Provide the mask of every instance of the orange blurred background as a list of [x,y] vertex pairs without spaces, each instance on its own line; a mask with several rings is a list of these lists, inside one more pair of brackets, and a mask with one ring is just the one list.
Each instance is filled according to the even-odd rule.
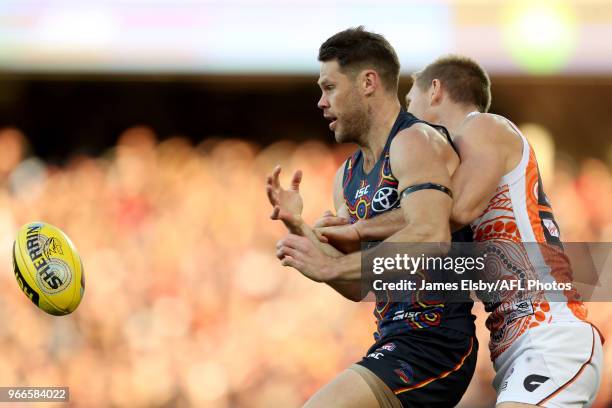
[[[285,229],[269,219],[270,209],[264,190],[265,177],[277,163],[283,165],[283,180],[297,168],[304,170],[305,220],[312,222],[331,206],[332,175],[354,147],[335,145],[315,101],[319,98],[317,48],[331,34],[357,24],[385,35],[396,49],[402,65],[399,97],[403,98],[410,86],[409,74],[443,54],[458,53],[475,58],[492,76],[493,111],[516,121],[534,147],[545,186],[565,241],[612,242],[612,51],[612,0],[231,0],[131,0],[81,1],[1,0],[0,9],[0,283],[5,290],[0,298],[0,386],[70,386],[70,407],[139,407],[290,408],[300,406],[313,392],[367,352],[375,326],[371,303],[350,303],[324,285],[308,281],[295,270],[281,267],[275,256],[275,244]],[[60,318],[46,315],[21,294],[13,275],[10,250],[18,227],[34,220],[47,221],[65,230],[79,249],[85,265],[86,289],[82,304],[73,314]],[[492,408],[495,400],[482,304],[475,304],[480,350],[477,372],[460,408]],[[608,338],[604,376],[595,408],[612,408],[612,303],[590,303],[590,318]]]
[[[0,363],[0,378],[4,385],[70,386],[71,406],[88,407],[119,406],[142,407],[297,407],[319,387],[364,354],[371,343],[374,326],[371,303],[348,302],[324,285],[310,282],[293,269],[281,267],[274,254],[274,244],[284,233],[282,226],[268,219],[270,210],[264,191],[264,177],[277,162],[285,169],[284,176],[299,167],[304,171],[303,188],[306,220],[312,222],[330,206],[333,174],[351,148],[332,148],[319,142],[280,141],[264,148],[241,139],[207,139],[196,145],[179,136],[160,141],[150,128],[136,126],[123,132],[116,146],[98,157],[76,156],[60,168],[25,154],[26,136],[13,127],[0,130],[0,240],[0,281],[5,290],[0,302],[0,345],[4,353]],[[77,245],[85,264],[87,291],[76,313],[63,318],[49,316],[32,306],[16,286],[11,268],[10,242],[20,224],[40,219],[63,227]],[[566,241],[610,241],[612,237],[612,176],[606,163],[593,158],[577,163],[565,158],[552,162],[547,188]],[[460,407],[493,407],[494,395],[482,304],[475,305],[480,349],[478,370]],[[612,337],[612,303],[594,303],[589,306],[591,319],[607,337]],[[596,407],[607,407],[612,401],[612,354],[607,341],[605,372]]]

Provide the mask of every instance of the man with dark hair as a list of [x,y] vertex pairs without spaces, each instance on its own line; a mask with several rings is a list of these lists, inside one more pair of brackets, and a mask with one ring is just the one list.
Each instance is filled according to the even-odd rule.
[[331,37],[321,45],[318,57],[320,62],[336,60],[341,68],[354,79],[355,75],[368,66],[374,68],[377,72],[385,89],[392,93],[397,93],[399,79],[400,63],[394,50],[382,35],[365,31],[364,26],[343,31]]
[[[382,36],[368,32],[361,27],[339,32],[321,46],[319,56],[321,67],[319,80],[322,96],[318,103],[338,142],[354,142],[360,147],[336,172],[334,187],[334,201],[338,217],[350,223],[373,218],[399,207],[406,224],[384,241],[403,243],[448,243],[451,239],[449,219],[453,199],[449,189],[451,175],[460,162],[444,128],[435,128],[401,109],[397,94],[399,64],[394,50]],[[306,407],[452,407],[459,402],[471,379],[475,368],[477,345],[470,301],[449,304],[424,302],[417,298],[399,302],[380,300],[374,311],[378,323],[374,344],[363,359],[340,374],[306,402]],[[313,231],[301,221],[302,201],[299,195],[300,171],[295,173],[290,191],[283,189],[278,181],[280,170],[278,166],[267,182],[268,197],[274,208],[271,218],[282,220],[291,233],[277,244],[277,255],[284,265],[294,267],[311,280],[327,283],[350,300],[361,300],[361,271],[351,267],[361,261],[358,253],[346,255],[319,241]]]
[[[461,163],[451,179],[454,198],[451,220],[455,226],[472,225],[475,242],[485,242],[488,248],[498,248],[499,252],[488,253],[487,264],[495,264],[496,279],[521,280],[531,277],[541,282],[559,282],[572,273],[569,261],[562,251],[559,228],[543,188],[534,151],[516,126],[504,117],[486,113],[491,103],[490,82],[486,72],[474,61],[464,57],[449,56],[438,59],[414,76],[414,83],[406,98],[408,111],[423,119],[444,125],[450,132],[461,156]],[[587,407],[594,401],[599,385],[603,362],[602,340],[596,328],[586,320],[586,306],[575,298],[575,291],[566,291],[558,296],[542,291],[510,291],[497,294],[495,302],[484,302],[490,314],[486,324],[491,333],[489,346],[496,374],[493,384],[498,394],[497,408],[542,407]],[[405,224],[400,212],[390,212],[365,225],[325,227],[318,233],[337,246],[350,246],[347,242],[367,233],[371,239],[381,239],[392,234]],[[335,224],[331,218],[327,225]]]

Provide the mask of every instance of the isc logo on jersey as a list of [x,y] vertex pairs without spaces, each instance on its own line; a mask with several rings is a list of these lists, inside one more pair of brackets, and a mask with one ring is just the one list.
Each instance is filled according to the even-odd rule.
[[355,198],[356,199],[358,199],[365,195],[366,195],[369,193],[369,189],[370,185],[364,185],[366,186],[362,187],[356,191]]
[[21,289],[34,304],[46,312],[55,315],[63,315],[68,314],[75,310],[81,301],[84,291],[84,278],[82,262],[79,255],[70,239],[57,227],[41,222],[33,222],[25,225],[19,229],[13,248],[13,263],[16,280]]

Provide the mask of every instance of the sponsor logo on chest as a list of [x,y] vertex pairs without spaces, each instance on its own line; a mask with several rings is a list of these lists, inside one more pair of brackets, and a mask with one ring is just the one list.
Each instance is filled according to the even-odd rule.
[[359,188],[356,192],[355,196],[355,200],[356,200],[369,193],[370,185],[368,184],[363,187]]

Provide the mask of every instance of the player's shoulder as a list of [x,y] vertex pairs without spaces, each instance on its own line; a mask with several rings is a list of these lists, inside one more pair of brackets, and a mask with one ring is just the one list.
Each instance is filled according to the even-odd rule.
[[459,147],[464,146],[478,146],[484,143],[493,143],[495,146],[502,147],[506,145],[514,145],[520,142],[520,136],[515,129],[511,122],[506,118],[499,115],[487,113],[477,113],[469,116],[462,124],[458,130],[454,140]]
[[397,161],[407,161],[415,162],[425,161],[448,156],[447,150],[452,149],[444,136],[431,126],[425,123],[416,123],[411,126],[401,131],[396,135],[391,143],[389,151],[392,165]]
[[447,140],[445,136],[432,126],[423,122],[418,122],[402,130],[396,135],[391,144],[391,147],[405,146],[424,147],[442,144],[447,144]]
[[509,132],[515,133],[513,126],[510,120],[500,115],[488,113],[478,113],[470,115],[465,119],[460,128],[460,132],[464,131],[467,129],[474,131],[481,130],[489,133],[494,132],[494,134]]

